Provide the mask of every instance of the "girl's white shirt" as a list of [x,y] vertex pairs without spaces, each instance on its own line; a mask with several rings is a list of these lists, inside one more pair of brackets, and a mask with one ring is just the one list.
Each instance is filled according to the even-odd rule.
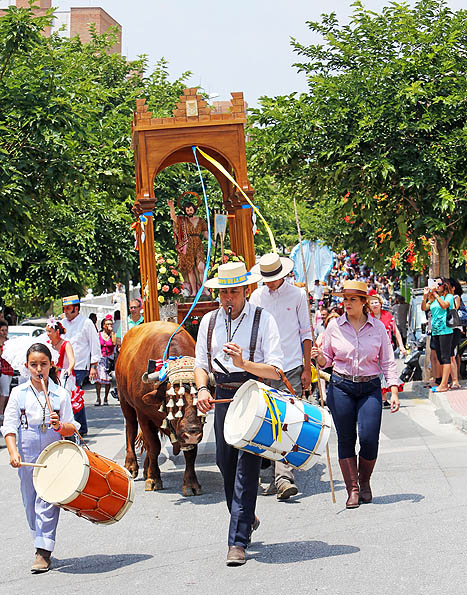
[[[25,410],[29,426],[40,425],[43,421],[43,407],[45,404],[45,423],[50,424],[50,415],[45,400],[45,396],[43,391],[39,392],[31,386],[31,382],[29,379],[27,382],[18,386],[13,388],[4,414],[4,422],[1,431],[3,435],[12,434],[18,435],[18,429],[20,425],[20,391],[26,390],[25,405]],[[48,390],[49,396],[56,395],[60,397],[60,411],[59,415],[61,423],[72,423],[78,431],[81,425],[74,420],[69,391],[55,384],[49,377],[48,384]],[[52,407],[53,401],[51,397]]]

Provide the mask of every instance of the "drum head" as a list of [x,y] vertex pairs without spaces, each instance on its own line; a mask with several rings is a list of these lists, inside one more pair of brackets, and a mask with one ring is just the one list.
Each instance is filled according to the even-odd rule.
[[255,436],[263,422],[262,416],[258,416],[258,405],[262,413],[266,407],[262,396],[261,389],[264,385],[254,380],[249,380],[244,385],[239,388],[235,394],[233,402],[229,405],[224,424],[224,436],[227,443],[235,446],[244,440],[248,440]]
[[86,455],[82,448],[70,441],[57,441],[46,447],[38,457],[37,463],[46,464],[47,468],[35,468],[33,474],[33,483],[38,496],[45,501],[54,504],[65,504],[73,500],[80,492],[86,484],[89,476],[89,463]]

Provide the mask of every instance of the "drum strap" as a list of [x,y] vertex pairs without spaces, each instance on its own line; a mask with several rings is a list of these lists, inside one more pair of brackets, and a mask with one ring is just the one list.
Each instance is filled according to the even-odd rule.
[[252,326],[250,342],[250,346],[249,347],[250,351],[250,355],[249,360],[253,362],[254,360],[254,356],[256,349],[260,321],[263,308],[257,306],[255,311],[254,318]]
[[212,338],[215,325],[219,311],[219,309],[211,312],[208,328],[207,335],[207,349],[208,363],[209,373],[213,373],[212,362]]

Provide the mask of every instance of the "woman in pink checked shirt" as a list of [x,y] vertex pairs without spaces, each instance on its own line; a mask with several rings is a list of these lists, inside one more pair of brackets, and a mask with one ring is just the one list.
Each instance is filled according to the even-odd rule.
[[[391,412],[397,412],[400,406],[398,394],[398,376],[392,348],[384,324],[380,321],[369,315],[367,288],[366,283],[357,281],[345,281],[342,292],[335,294],[344,298],[345,313],[340,317],[330,322],[323,335],[322,348],[312,347],[311,355],[322,368],[334,366],[327,394],[327,404],[332,414],[337,433],[339,463],[348,493],[346,508],[357,508],[360,503],[369,503],[373,499],[369,481],[377,459],[382,410],[380,372],[382,371],[391,390]],[[357,435],[357,427],[360,446],[358,465],[355,450]]]

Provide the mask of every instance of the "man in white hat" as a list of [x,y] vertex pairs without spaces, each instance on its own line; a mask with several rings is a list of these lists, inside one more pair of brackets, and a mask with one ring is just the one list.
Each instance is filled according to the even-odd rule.
[[[101,351],[97,332],[91,320],[80,314],[80,300],[78,295],[75,295],[62,298],[63,309],[65,317],[61,321],[62,324],[66,331],[66,336],[73,348],[75,357],[75,370],[76,383],[81,389],[85,378],[89,373],[89,380],[94,382],[97,378],[97,365],[101,356]],[[88,429],[85,406],[79,411],[75,413],[75,419],[81,424],[80,435],[87,435]]]
[[[279,377],[276,368],[282,369],[282,354],[279,331],[273,317],[261,308],[250,305],[247,300],[247,286],[258,281],[261,275],[246,272],[245,263],[233,262],[219,266],[218,277],[205,282],[205,287],[219,289],[221,308],[205,315],[200,324],[196,347],[195,380],[198,391],[197,407],[204,415],[213,408],[213,399],[207,387],[208,373],[213,372],[216,380],[215,399],[232,398],[240,386],[250,379],[262,378],[275,379]],[[230,513],[227,565],[236,566],[245,564],[245,550],[250,541],[251,534],[259,525],[259,520],[255,515],[261,460],[258,456],[235,448],[226,443],[224,436],[224,420],[230,404],[219,403],[215,408],[216,462],[223,476],[226,500]]]
[[[284,356],[283,362],[285,374],[297,395],[301,395],[304,389],[309,388],[311,381],[311,354],[312,339],[306,291],[287,282],[285,278],[293,269],[294,263],[290,258],[280,257],[275,253],[270,253],[261,257],[258,264],[253,267],[252,272],[261,274],[264,285],[255,290],[250,299],[250,303],[262,307],[274,317],[278,326],[281,338],[281,345]],[[287,463],[275,462],[275,478],[269,487],[262,494],[269,495],[276,492],[278,500],[285,500],[296,494],[298,490],[294,482],[293,470]],[[282,381],[277,379],[269,382],[272,387],[284,390],[288,390]]]

